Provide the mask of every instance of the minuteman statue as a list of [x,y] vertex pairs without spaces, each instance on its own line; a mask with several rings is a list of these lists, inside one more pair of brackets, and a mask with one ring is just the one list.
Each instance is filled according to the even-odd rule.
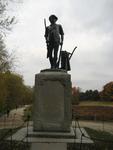
[[63,44],[64,34],[62,26],[60,24],[56,24],[56,22],[58,19],[55,15],[51,15],[49,18],[50,24],[47,28],[46,26],[45,34],[46,42],[48,46],[47,45],[48,49],[47,47],[48,50],[47,55],[47,59],[48,57],[50,62],[51,68],[52,69],[54,69],[58,67],[57,63],[58,59],[57,57],[60,44],[62,46]]

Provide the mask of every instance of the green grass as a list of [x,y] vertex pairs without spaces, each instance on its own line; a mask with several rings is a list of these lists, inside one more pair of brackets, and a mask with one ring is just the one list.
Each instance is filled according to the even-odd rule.
[[87,128],[84,129],[86,130],[88,134],[94,142],[95,146],[95,149],[100,150],[113,150],[113,134],[107,133],[109,132],[102,131],[98,131],[93,129]]
[[108,141],[112,141],[113,143],[113,134],[111,134],[108,132],[104,131],[96,130],[89,128],[85,127],[86,132],[87,131],[90,136],[90,137],[94,138],[92,137],[99,139],[105,140]]
[[10,129],[0,129],[0,139],[6,135],[7,135],[7,138],[10,132]]
[[12,140],[14,141],[9,140],[5,140],[10,136],[12,135],[10,134],[13,134],[19,130],[20,128],[21,127],[17,128],[16,128],[11,131],[11,129],[0,129],[0,150],[30,150],[30,144],[28,143],[26,143],[22,141],[16,141]]
[[0,139],[5,138],[6,138],[12,134],[13,134],[18,131],[21,127],[17,127],[19,128],[10,129],[12,128],[4,129],[0,129]]
[[92,139],[94,143],[81,143],[83,144],[79,143],[73,143],[75,144],[71,143],[71,145],[69,142],[68,146],[68,150],[113,150],[113,135],[107,132],[99,131],[93,129],[87,128],[85,128],[86,131],[90,137],[90,139]]
[[102,101],[83,101],[78,104],[81,106],[109,106],[113,107],[113,102],[108,102],[104,101],[100,102]]

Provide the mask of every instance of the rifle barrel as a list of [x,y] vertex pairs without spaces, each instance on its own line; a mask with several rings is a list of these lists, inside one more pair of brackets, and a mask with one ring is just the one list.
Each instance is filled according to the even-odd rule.
[[46,19],[44,17],[44,23],[46,29]]
[[70,60],[74,52],[77,47],[77,45],[72,52],[69,58],[69,60]]

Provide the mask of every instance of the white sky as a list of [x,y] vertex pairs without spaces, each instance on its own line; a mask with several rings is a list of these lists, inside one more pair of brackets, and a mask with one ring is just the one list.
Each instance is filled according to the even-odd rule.
[[113,0],[56,0],[23,0],[23,3],[10,6],[12,14],[16,15],[18,22],[13,28],[12,32],[7,36],[7,49],[16,51],[16,57],[18,58],[19,66],[16,68],[17,72],[22,74],[27,85],[34,85],[34,79],[36,74],[40,72],[40,70],[46,69],[50,67],[48,59],[46,59],[46,46],[44,36],[44,24],[43,20],[45,17],[47,21],[47,25],[49,25],[48,17],[52,14],[55,14],[58,18],[57,23],[61,24],[63,27],[65,35],[63,49],[71,52],[76,45],[78,47],[75,52],[71,60],[71,71],[69,72],[71,75],[73,86],[79,87],[83,90],[92,89],[92,90],[96,89],[101,90],[104,85],[109,82],[113,80],[113,66],[112,68],[113,60]]

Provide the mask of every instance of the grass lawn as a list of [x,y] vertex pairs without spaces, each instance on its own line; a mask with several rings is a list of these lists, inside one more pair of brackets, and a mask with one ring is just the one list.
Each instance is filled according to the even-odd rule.
[[8,137],[9,136],[10,136],[19,130],[21,127],[17,127],[19,128],[9,129],[0,129],[0,140],[1,140]]
[[102,131],[98,131],[93,129],[87,128],[85,128],[85,129],[94,142],[95,148],[95,149],[100,150],[113,150],[113,134],[107,133],[109,132]]
[[96,101],[83,101],[79,103],[79,106],[109,106],[113,107],[113,102],[109,102],[103,101],[104,102]]
[[10,134],[13,134],[19,130],[21,128],[16,128],[11,131],[11,129],[0,129],[0,150],[30,150],[30,144],[26,143],[25,143],[22,141],[15,141],[13,140],[12,142],[10,138],[10,140],[6,140],[7,138],[8,137],[12,135]]
[[10,129],[0,129],[0,139],[2,139],[4,137],[8,137],[10,134]]

